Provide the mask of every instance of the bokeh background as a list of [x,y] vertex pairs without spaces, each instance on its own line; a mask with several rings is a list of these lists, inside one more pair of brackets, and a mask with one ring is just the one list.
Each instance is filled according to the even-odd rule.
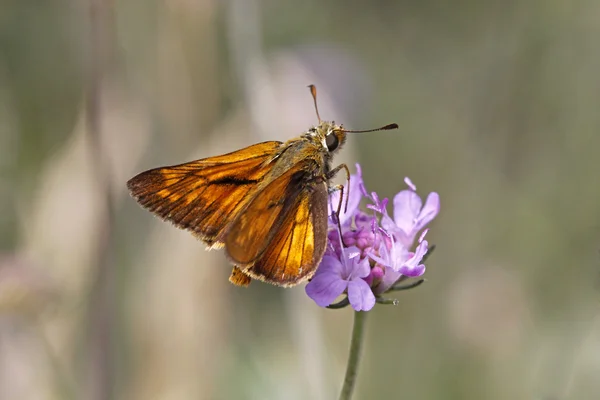
[[208,252],[191,235],[153,217],[128,196],[125,181],[144,169],[218,154],[263,140],[293,138],[317,122],[307,84],[318,85],[320,114],[353,129],[366,129],[397,121],[401,130],[351,136],[338,162],[361,163],[368,188],[389,197],[404,188],[403,177],[410,176],[422,195],[437,190],[443,206],[427,237],[438,246],[428,265],[426,285],[398,294],[399,306],[376,306],[368,319],[366,346],[358,380],[356,399],[600,399],[600,187],[598,177],[600,170],[600,2],[591,0],[425,1],[135,0],[2,0],[0,14],[0,399],[336,399],[345,368],[353,312],[319,309],[300,287],[285,290],[256,282],[245,290],[228,284],[230,269],[222,252]]

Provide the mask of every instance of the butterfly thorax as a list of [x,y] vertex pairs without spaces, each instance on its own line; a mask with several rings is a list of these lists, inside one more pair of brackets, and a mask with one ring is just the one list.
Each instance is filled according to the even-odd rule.
[[314,180],[324,176],[329,172],[332,157],[341,147],[344,143],[347,135],[341,125],[337,125],[333,122],[323,121],[319,125],[312,127],[301,136],[290,140],[282,144],[279,152],[269,161],[274,165],[269,174],[271,179],[278,177],[284,173],[293,166],[302,166],[304,179],[310,180]]

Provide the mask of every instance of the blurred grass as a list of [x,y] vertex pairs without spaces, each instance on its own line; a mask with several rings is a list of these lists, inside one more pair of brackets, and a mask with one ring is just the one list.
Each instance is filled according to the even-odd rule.
[[[352,136],[343,157],[346,163],[361,162],[367,187],[389,197],[403,188],[402,178],[409,175],[421,193],[439,191],[443,207],[428,236],[438,247],[428,266],[426,286],[401,295],[401,306],[375,309],[369,322],[365,363],[360,372],[357,398],[461,399],[593,399],[600,390],[595,374],[600,370],[600,328],[597,323],[600,256],[599,128],[600,4],[592,1],[435,1],[225,2],[207,1],[126,1],[104,3],[114,24],[110,26],[110,54],[101,91],[102,152],[107,158],[116,213],[110,239],[114,249],[116,315],[108,327],[115,336],[111,398],[297,399],[334,397],[341,384],[350,332],[350,312],[321,310],[304,297],[302,288],[283,290],[255,283],[246,291],[227,284],[229,268],[221,252],[204,253],[202,243],[145,213],[126,195],[125,180],[143,169],[221,153],[264,139],[291,139],[315,121],[306,84],[319,85],[321,114],[358,130],[398,121],[401,131]],[[0,398],[65,398],[55,376],[68,376],[80,397],[91,398],[81,371],[94,371],[84,336],[99,235],[105,216],[98,199],[105,194],[94,184],[83,102],[88,57],[89,9],[82,3],[55,0],[46,2],[5,1],[0,8],[0,217],[0,249],[13,261],[2,264],[46,275],[61,299],[39,310],[46,338],[40,338],[29,317],[17,312],[0,315],[0,350],[0,382]],[[59,354],[59,362],[51,365],[48,352]],[[238,22],[235,8],[245,7]]]

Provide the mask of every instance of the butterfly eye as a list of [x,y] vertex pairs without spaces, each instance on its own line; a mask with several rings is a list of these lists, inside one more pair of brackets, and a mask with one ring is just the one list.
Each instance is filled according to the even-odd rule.
[[337,136],[333,131],[326,136],[326,143],[327,147],[330,152],[335,150],[338,146],[339,145],[339,141]]

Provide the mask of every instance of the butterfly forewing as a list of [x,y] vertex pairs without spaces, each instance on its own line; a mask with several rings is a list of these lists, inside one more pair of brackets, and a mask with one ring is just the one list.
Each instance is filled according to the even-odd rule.
[[270,162],[282,142],[272,141],[254,145],[225,155],[203,159],[179,165],[154,169],[141,173],[127,183],[132,194],[141,205],[179,227],[190,230],[209,245],[221,244],[225,229],[252,198],[252,194],[264,177],[271,169]]
[[327,187],[324,181],[315,180],[313,173],[319,172],[318,166],[309,159],[294,166],[261,190],[228,230],[225,245],[229,257],[242,268],[245,274],[253,278],[263,280],[284,286],[298,283],[312,276],[325,250],[327,231]]

